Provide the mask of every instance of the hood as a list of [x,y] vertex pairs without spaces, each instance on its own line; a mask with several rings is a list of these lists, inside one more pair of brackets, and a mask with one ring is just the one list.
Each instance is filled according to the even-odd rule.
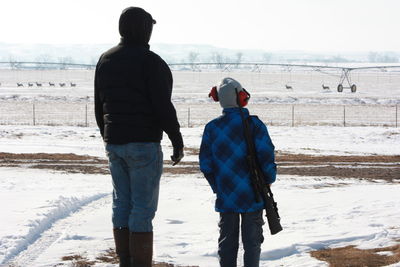
[[147,45],[150,39],[153,27],[156,22],[148,12],[141,8],[137,7],[128,7],[122,11],[119,21],[119,31],[121,36],[125,43],[137,44],[142,45]]

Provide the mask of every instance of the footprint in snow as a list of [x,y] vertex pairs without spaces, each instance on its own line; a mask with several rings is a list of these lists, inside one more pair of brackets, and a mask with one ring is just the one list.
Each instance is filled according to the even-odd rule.
[[189,245],[188,243],[183,242],[181,243],[174,244],[177,246],[183,247],[183,248]]
[[94,238],[86,236],[77,235],[73,235],[71,236],[69,235],[67,236],[63,239],[68,240],[93,240]]
[[184,222],[184,221],[169,219],[166,220],[168,224],[183,224]]
[[373,224],[369,224],[368,226],[373,227],[382,227],[383,225],[384,224],[380,224],[372,223]]

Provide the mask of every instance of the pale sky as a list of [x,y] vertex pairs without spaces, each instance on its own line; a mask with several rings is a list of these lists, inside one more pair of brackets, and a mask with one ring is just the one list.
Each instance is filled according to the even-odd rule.
[[139,6],[151,13],[156,20],[151,43],[196,44],[208,44],[220,47],[243,49],[254,48],[266,50],[347,51],[400,51],[400,0],[196,0],[141,0],[135,1],[113,0],[0,0],[0,43],[50,43],[61,44],[108,43],[113,44],[119,42],[118,19],[123,8],[130,6]]

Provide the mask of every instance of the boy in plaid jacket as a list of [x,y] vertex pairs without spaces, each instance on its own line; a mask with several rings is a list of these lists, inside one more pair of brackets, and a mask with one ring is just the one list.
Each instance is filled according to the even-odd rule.
[[[246,160],[247,150],[240,108],[241,108],[245,119],[249,119],[249,113],[247,109],[242,107],[246,105],[250,97],[249,93],[241,86],[239,82],[231,78],[224,78],[219,86],[213,88],[210,94],[215,101],[219,101],[223,111],[223,115],[209,122],[205,127],[202,139],[199,158],[200,162],[200,168],[216,196],[215,210],[221,214],[219,223],[220,233],[218,241],[218,254],[221,267],[235,267],[236,263],[239,244],[239,226],[241,230],[244,252],[244,267],[258,267],[263,239],[262,228],[264,222],[262,217],[263,201],[256,202],[254,191],[251,184],[249,167]],[[276,165],[274,159],[274,148],[265,125],[257,116],[250,116],[249,126],[254,142],[258,161],[266,179],[266,184],[272,184],[276,178]]]

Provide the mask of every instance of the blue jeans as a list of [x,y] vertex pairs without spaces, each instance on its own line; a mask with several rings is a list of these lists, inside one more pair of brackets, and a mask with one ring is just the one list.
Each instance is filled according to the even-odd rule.
[[[262,216],[262,210],[260,211],[245,213],[220,213],[220,220],[219,222],[220,234],[218,242],[218,253],[220,265],[222,267],[237,267],[237,258],[239,243],[239,225],[241,227],[242,239],[244,251],[244,267],[258,267],[259,265],[261,249],[261,245],[264,239],[262,227],[264,223]],[[240,216],[242,221],[240,225]]]
[[120,145],[110,144],[106,144],[106,152],[109,159],[109,166],[112,178],[113,188],[113,192],[112,221],[114,228],[128,227],[131,232],[152,232],[153,228],[152,223],[158,204],[160,178],[162,173],[163,159],[163,154],[159,143],[145,142],[147,143],[131,143]]

